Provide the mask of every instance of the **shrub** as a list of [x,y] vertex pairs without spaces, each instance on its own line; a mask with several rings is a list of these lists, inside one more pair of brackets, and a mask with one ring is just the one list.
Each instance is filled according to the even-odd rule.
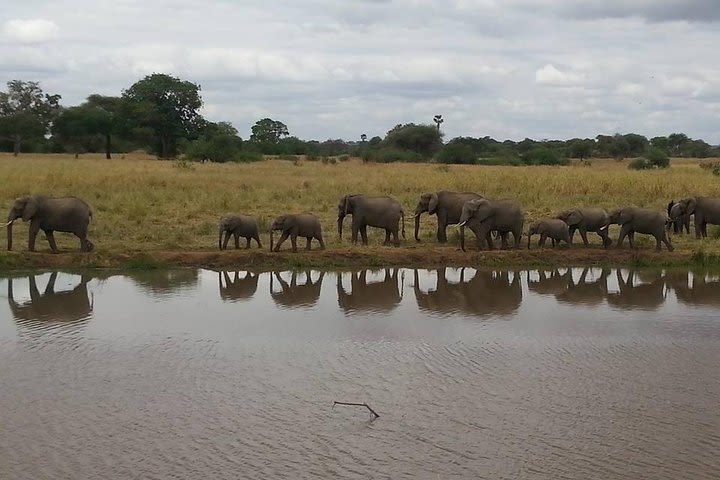
[[534,147],[527,151],[522,157],[523,164],[532,165],[566,165],[569,163],[568,159],[563,157],[555,150],[545,147]]
[[637,170],[652,169],[653,167],[649,160],[643,157],[639,157],[631,161],[628,165],[629,169]]
[[429,157],[438,152],[442,147],[442,136],[436,127],[431,125],[424,125],[407,124],[403,125],[398,125],[388,132],[386,137],[382,142],[382,146],[403,150],[408,150],[424,156]]
[[363,153],[363,160],[381,163],[402,162],[421,162],[423,158],[420,154],[411,151],[390,147],[384,147],[377,149],[371,149]]
[[344,154],[339,157],[339,161],[344,162],[349,160],[350,159],[350,155],[346,154]]
[[492,166],[522,166],[523,164],[522,160],[516,155],[508,152],[492,157],[486,158],[482,158],[478,159],[476,163],[479,165]]
[[234,161],[239,162],[248,162],[263,161],[263,155],[259,152],[252,150],[241,149],[238,152],[234,160]]
[[720,176],[720,162],[704,162],[699,164],[699,166],[703,169],[710,171],[713,175],[718,176]]
[[439,163],[450,164],[475,164],[477,159],[475,154],[470,146],[459,142],[451,142],[446,145],[443,148],[438,154],[436,158]]
[[635,159],[629,163],[628,168],[636,170],[642,170],[660,168],[668,168],[670,164],[670,160],[667,154],[658,148],[650,147],[646,152],[644,157],[640,157]]

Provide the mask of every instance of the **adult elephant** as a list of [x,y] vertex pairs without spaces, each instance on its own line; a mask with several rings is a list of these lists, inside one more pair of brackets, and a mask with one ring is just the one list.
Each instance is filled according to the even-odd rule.
[[696,238],[707,237],[707,224],[720,225],[720,199],[704,197],[691,197],[683,199],[679,202],[680,207],[675,210],[674,216],[670,220],[676,220],[680,218],[684,215],[694,215],[695,231]]
[[465,252],[465,227],[470,228],[476,235],[478,246],[482,249],[482,242],[487,243],[489,249],[493,249],[490,233],[495,229],[502,238],[502,247],[507,248],[507,238],[509,233],[513,234],[515,248],[519,248],[520,244],[524,220],[524,212],[517,202],[506,200],[489,200],[484,198],[467,201],[463,206],[459,225],[460,231],[461,248]]
[[467,201],[471,200],[485,198],[477,193],[465,192],[438,191],[433,193],[425,193],[421,195],[414,212],[415,227],[414,236],[416,241],[420,241],[419,235],[420,219],[422,213],[426,212],[430,215],[437,215],[437,238],[438,242],[443,243],[447,242],[446,228],[449,225],[459,224],[463,206]]
[[634,248],[634,233],[648,234],[654,236],[656,240],[656,250],[661,251],[661,242],[664,243],[669,251],[674,250],[665,228],[668,219],[664,213],[649,209],[634,207],[627,207],[614,210],[609,214],[609,223],[621,225],[621,230],[618,239],[617,248],[620,248],[626,235],[632,248]]
[[231,277],[230,272],[226,271],[218,271],[218,277],[220,298],[224,301],[234,301],[251,299],[255,294],[257,290],[259,275],[252,272],[245,272],[241,278],[239,270],[234,272],[234,277]]
[[28,244],[28,250],[34,253],[36,237],[39,231],[43,229],[53,254],[58,252],[54,236],[54,231],[73,233],[79,238],[81,251],[90,252],[94,248],[93,243],[87,239],[88,227],[93,214],[87,202],[75,197],[50,197],[39,195],[16,198],[7,216],[7,249],[12,251],[12,226],[14,221],[20,217],[25,222],[30,222]]
[[569,226],[570,242],[572,244],[575,231],[579,231],[585,246],[589,246],[589,242],[587,238],[587,232],[595,232],[600,236],[603,242],[603,246],[606,248],[610,246],[612,242],[608,235],[608,227],[609,218],[607,212],[601,208],[573,208],[558,213],[555,218],[562,220]]
[[384,245],[390,244],[390,238],[392,234],[394,246],[399,246],[399,238],[398,233],[402,224],[402,235],[405,239],[404,212],[402,207],[398,201],[390,197],[384,196],[370,196],[359,194],[343,196],[339,202],[337,223],[339,236],[342,240],[343,219],[348,215],[352,215],[352,242],[357,244],[358,231],[361,235],[363,245],[367,245],[367,226],[385,229],[385,235]]
[[347,292],[343,286],[341,273],[337,275],[337,286],[338,304],[341,309],[346,312],[362,311],[383,312],[391,311],[399,305],[403,296],[403,281],[398,269],[385,268],[383,281],[372,282],[367,279],[368,269],[351,273],[351,293]]
[[690,214],[686,214],[682,213],[682,205],[671,200],[668,204],[667,209],[667,213],[670,220],[668,225],[668,229],[672,228],[674,234],[683,233],[683,228],[689,235],[690,231]]
[[39,291],[34,274],[28,277],[30,300],[19,304],[15,299],[12,278],[8,279],[7,292],[8,301],[13,318],[19,323],[45,322],[49,321],[58,322],[78,322],[87,320],[91,316],[93,309],[92,299],[88,294],[87,285],[92,278],[82,275],[80,283],[71,290],[58,292],[55,288],[58,272],[52,272],[43,292]]

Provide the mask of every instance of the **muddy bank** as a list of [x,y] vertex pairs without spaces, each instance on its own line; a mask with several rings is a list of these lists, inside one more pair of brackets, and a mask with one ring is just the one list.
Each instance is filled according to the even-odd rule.
[[420,248],[401,248],[383,247],[332,249],[317,251],[292,253],[288,251],[273,253],[266,250],[190,251],[171,251],[99,252],[88,254],[73,252],[54,254],[47,252],[3,252],[0,256],[0,271],[46,268],[119,268],[142,269],[171,267],[238,268],[257,270],[310,267],[325,268],[402,266],[413,267],[459,266],[488,267],[592,266],[599,265],[664,267],[677,266],[720,265],[720,257],[696,251],[655,252],[651,249],[636,249],[604,250],[600,248],[574,248],[492,251],[472,251],[464,252],[454,247],[428,246]]

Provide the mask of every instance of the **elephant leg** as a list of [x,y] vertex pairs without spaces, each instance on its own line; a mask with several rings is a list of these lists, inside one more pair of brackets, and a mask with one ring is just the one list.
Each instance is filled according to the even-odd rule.
[[367,226],[368,225],[363,225],[360,229],[360,233],[363,245],[366,246],[368,245]]
[[[491,231],[488,231],[484,238],[484,241],[487,246],[488,249],[491,250],[494,248],[494,245]],[[477,239],[477,243],[479,248],[483,248],[484,247],[483,242],[483,237],[478,236]]]
[[538,244],[540,248],[544,248],[547,239],[547,235],[545,233],[541,233],[540,236],[539,242]]
[[257,243],[258,247],[258,248],[262,248],[261,242],[260,239],[259,234],[255,234],[254,238]]
[[586,229],[582,228],[579,229],[579,230],[581,237],[583,241],[584,246],[587,247],[589,246],[589,242],[587,238],[587,236]]
[[306,237],[306,250],[311,250],[311,242],[313,237],[309,236],[311,237]]
[[611,241],[607,233],[607,229],[603,230],[600,230],[596,233],[601,237],[603,245],[604,248],[608,248],[608,247],[611,243]]
[[237,233],[233,233],[235,248],[235,249],[239,249],[239,239],[240,235]]
[[400,242],[398,232],[398,230],[396,229],[391,232],[393,236],[394,240],[393,239],[393,244],[395,247],[399,247],[400,246]]
[[297,251],[297,233],[292,233],[290,236],[291,243],[292,247],[292,250],[295,254]]
[[662,234],[657,234],[653,235],[656,241],[656,251],[661,251],[661,241],[663,237]]
[[621,228],[620,234],[619,234],[616,248],[621,248],[623,241],[630,231],[630,227],[627,225],[623,225]]
[[570,243],[572,244],[575,232],[577,228],[575,225],[573,225],[569,227],[569,229]]
[[665,244],[668,250],[668,251],[672,252],[674,249],[674,248],[670,239],[668,235],[664,232],[663,231],[663,235],[662,240]]
[[[58,253],[58,251],[56,243],[54,237],[54,232],[51,230],[45,230],[44,232],[48,241],[52,253]],[[85,251],[85,244],[81,238],[81,251]]]
[[695,233],[696,239],[700,239],[702,235],[702,228],[703,218],[696,213],[695,216]]
[[509,249],[508,238],[509,233],[508,232],[504,232],[500,234],[501,236],[501,249],[505,250]]
[[224,231],[222,235],[223,235],[223,244],[222,249],[225,250],[227,249],[227,246],[230,239],[230,232],[226,231]]
[[630,246],[630,248],[635,248],[634,243],[634,238],[635,232],[631,230],[628,234],[628,239]]
[[249,249],[250,247],[251,241],[251,237],[245,237],[246,241],[246,245],[245,249]]
[[322,235],[316,235],[315,237],[318,241],[320,245],[320,249],[323,250],[325,249],[325,244]]
[[391,241],[390,236],[391,238],[391,233],[389,229],[385,229],[385,239],[383,245],[385,246],[389,245]]
[[278,252],[282,243],[287,240],[288,236],[289,238],[289,233],[285,231],[284,230],[276,245],[274,249],[274,251]]
[[358,233],[360,229],[359,223],[355,221],[355,215],[353,215],[353,221],[351,225],[351,240],[353,244],[357,244],[358,238]]
[[39,231],[39,223],[35,221],[31,221],[29,229],[28,245],[28,249],[31,253],[35,251],[35,245],[36,237]]

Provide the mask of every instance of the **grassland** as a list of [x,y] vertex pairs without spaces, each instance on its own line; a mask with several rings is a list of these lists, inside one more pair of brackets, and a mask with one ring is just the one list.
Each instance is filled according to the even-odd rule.
[[[337,200],[346,193],[388,194],[400,200],[410,218],[420,193],[441,190],[477,191],[491,198],[514,198],[524,206],[528,220],[552,214],[558,210],[572,206],[601,206],[609,209],[630,204],[663,210],[669,200],[691,195],[720,196],[720,178],[698,166],[700,160],[674,160],[671,169],[655,171],[629,171],[626,162],[594,160],[591,165],[554,167],[447,166],[431,164],[362,164],[358,159],[333,164],[307,161],[270,160],[249,164],[182,164],[170,161],[159,161],[144,155],[127,155],[108,161],[99,156],[29,155],[0,155],[0,197],[6,208],[18,196],[36,193],[79,196],[89,202],[95,211],[90,236],[97,248],[92,254],[77,254],[78,242],[72,235],[56,234],[60,249],[67,253],[52,256],[42,235],[38,238],[39,254],[26,253],[27,225],[16,223],[14,252],[0,252],[0,268],[88,266],[103,267],[131,265],[140,268],[169,264],[270,267],[275,266],[295,266],[483,264],[510,265],[627,263],[677,265],[698,262],[715,262],[720,256],[720,241],[717,228],[710,228],[710,238],[699,241],[692,236],[673,236],[676,252],[653,253],[654,241],[641,240],[639,250],[602,250],[596,235],[591,250],[576,246],[570,249],[460,253],[454,231],[447,246],[434,242],[435,218],[423,215],[420,244],[412,239],[412,221],[406,221],[407,240],[400,249],[380,246],[385,234],[372,231],[368,248],[350,246],[348,240],[338,241],[335,224]],[[328,250],[323,252],[271,254],[265,250],[217,252],[217,221],[224,213],[241,212],[256,215],[264,231],[275,216],[282,213],[307,211],[319,215],[323,223]]]

